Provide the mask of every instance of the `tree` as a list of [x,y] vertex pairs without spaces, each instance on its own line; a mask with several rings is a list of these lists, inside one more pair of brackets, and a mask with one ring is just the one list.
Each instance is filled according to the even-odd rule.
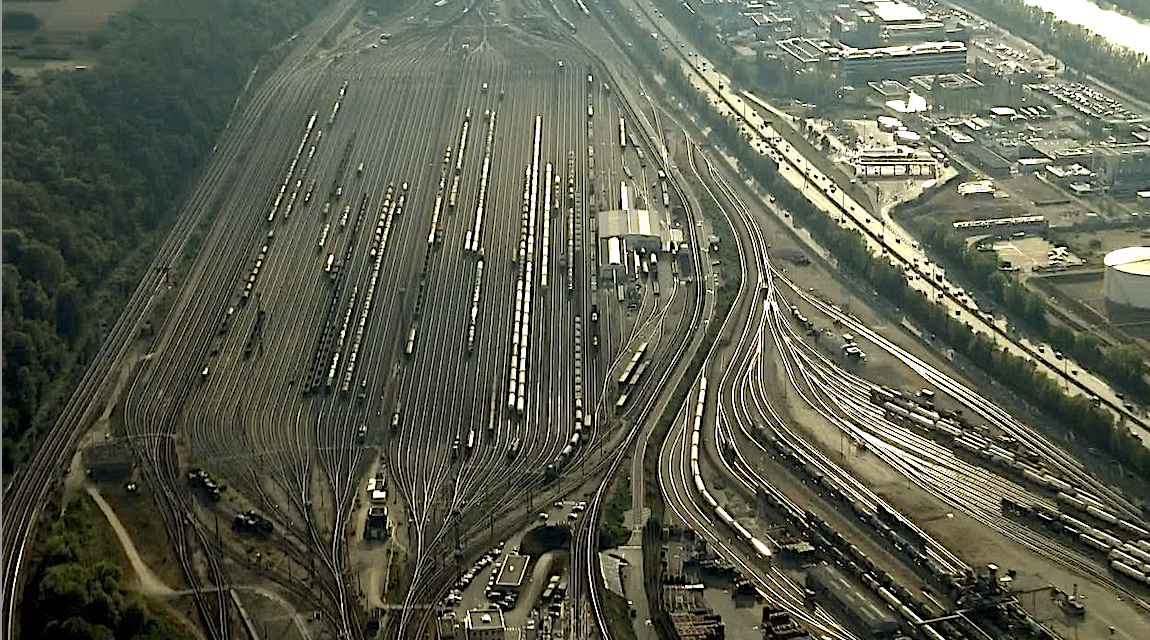
[[40,19],[35,15],[31,13],[23,11],[5,11],[2,16],[3,22],[3,31],[32,31],[38,29],[42,23]]

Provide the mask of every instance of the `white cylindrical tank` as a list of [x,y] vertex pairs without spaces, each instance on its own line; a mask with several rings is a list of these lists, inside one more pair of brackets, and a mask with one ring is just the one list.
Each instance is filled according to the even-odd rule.
[[1104,286],[1107,303],[1142,310],[1150,310],[1150,247],[1127,247],[1110,252],[1104,259]]

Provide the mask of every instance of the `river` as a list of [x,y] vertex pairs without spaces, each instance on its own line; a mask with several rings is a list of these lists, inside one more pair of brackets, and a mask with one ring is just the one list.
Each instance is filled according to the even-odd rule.
[[1150,25],[1112,10],[1103,9],[1089,0],[1022,0],[1028,5],[1040,8],[1054,15],[1060,20],[1079,25],[1117,45],[1123,46],[1146,55],[1150,55]]

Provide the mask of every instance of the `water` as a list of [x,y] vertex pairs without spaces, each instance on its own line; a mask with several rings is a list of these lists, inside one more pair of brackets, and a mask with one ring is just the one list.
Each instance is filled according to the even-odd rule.
[[1146,55],[1150,55],[1150,25],[1115,11],[1103,9],[1089,0],[1023,0],[1027,5],[1038,7],[1054,15],[1060,20],[1079,25],[1117,45],[1123,46]]

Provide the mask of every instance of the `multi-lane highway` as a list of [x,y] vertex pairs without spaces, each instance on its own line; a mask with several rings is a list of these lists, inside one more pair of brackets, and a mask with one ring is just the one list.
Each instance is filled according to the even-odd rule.
[[1007,330],[1008,322],[978,309],[971,298],[963,295],[961,285],[954,282],[931,262],[910,235],[851,193],[851,185],[837,183],[841,176],[824,174],[804,153],[788,141],[800,137],[794,130],[795,120],[770,107],[754,96],[733,88],[729,76],[691,46],[681,31],[654,6],[637,0],[628,4],[632,15],[659,37],[665,55],[674,57],[685,71],[692,86],[708,98],[722,114],[737,118],[758,152],[770,155],[780,162],[780,176],[804,194],[816,208],[835,218],[844,227],[858,229],[874,253],[887,255],[906,271],[909,285],[924,292],[974,332],[988,336],[996,346],[1031,361],[1072,394],[1086,394],[1102,403],[1142,432],[1150,428],[1144,417],[1131,410],[1115,390],[1099,377],[1050,347],[1013,334]]
[[[347,26],[332,50],[318,44],[350,7],[342,3],[287,43],[292,53],[240,108],[166,243],[46,443],[14,483],[5,530],[6,603],[15,603],[34,525],[59,469],[94,412],[108,401],[122,408],[122,428],[191,591],[207,636],[226,639],[238,633],[227,586],[252,579],[275,584],[341,638],[365,637],[371,602],[390,602],[385,627],[389,637],[414,637],[426,628],[464,566],[535,517],[534,504],[572,490],[576,474],[592,488],[587,514],[573,526],[570,619],[578,637],[610,636],[599,594],[598,525],[610,483],[630,453],[637,516],[642,512],[643,482],[659,482],[670,512],[811,630],[846,639],[854,634],[823,607],[808,608],[795,574],[769,561],[780,542],[764,531],[774,525],[745,505],[763,499],[785,525],[816,540],[847,540],[883,560],[861,571],[911,626],[953,604],[914,596],[896,586],[916,579],[951,586],[969,575],[969,566],[791,427],[777,387],[804,411],[875,453],[880,461],[999,534],[1144,608],[1142,597],[1088,550],[999,515],[1002,498],[1058,513],[1069,497],[1115,518],[1080,531],[1094,540],[1131,540],[1140,515],[1126,497],[1092,478],[1077,462],[979,394],[787,278],[771,263],[759,219],[721,170],[667,117],[622,56],[580,2],[545,6],[546,18],[518,21],[526,5],[477,3],[451,8],[430,6],[380,27]],[[903,363],[945,397],[962,404],[985,428],[1016,443],[1007,464],[989,444],[965,452],[938,437],[942,416],[917,430],[901,400],[843,366],[807,336],[806,315],[836,323]],[[396,582],[367,597],[355,569],[375,560],[357,518],[371,475],[387,490]],[[784,161],[783,177],[808,190],[816,204],[863,228],[874,222],[760,121],[750,120]],[[683,233],[681,247],[641,250],[624,242],[614,266],[599,228],[623,201],[650,211],[657,234]],[[737,239],[740,293],[727,317],[713,319],[718,281],[703,247],[708,224],[732,226]],[[708,349],[707,362],[665,442],[649,440],[697,349]],[[219,530],[217,522],[251,509],[268,519],[275,532],[263,541]],[[730,108],[743,105],[707,63],[694,80]],[[871,539],[879,515],[915,542],[914,551]],[[812,479],[819,495],[788,496],[773,474]],[[165,311],[152,337],[137,341],[139,326],[158,298]],[[642,478],[646,447],[660,451],[658,478]],[[724,219],[701,220],[700,200],[718,204]],[[711,321],[722,323],[717,343],[701,344]],[[130,369],[122,396],[109,397],[124,368]],[[820,520],[836,499],[850,510]],[[204,235],[193,256],[186,247],[199,229]]]

